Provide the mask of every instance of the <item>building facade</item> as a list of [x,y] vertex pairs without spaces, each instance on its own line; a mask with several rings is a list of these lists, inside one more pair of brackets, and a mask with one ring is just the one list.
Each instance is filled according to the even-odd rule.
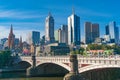
[[85,25],[85,43],[87,44],[92,43],[92,36],[91,32],[92,34],[92,29],[91,22],[85,22],[84,27]]
[[96,24],[92,24],[91,22],[85,22],[84,26],[85,28],[85,43],[88,44],[95,42],[96,38],[99,38],[100,34],[99,29],[99,24],[95,23]]
[[59,43],[64,43],[68,44],[68,26],[66,25],[61,25],[61,27],[58,31],[58,39]]
[[51,43],[53,44],[46,45],[43,53],[45,54],[43,55],[68,55],[70,53],[70,49],[69,46],[64,43]]
[[80,34],[80,17],[74,14],[74,11],[71,16],[68,17],[68,45],[72,45],[72,44],[76,45],[80,45],[80,39],[81,41]]
[[106,35],[109,35],[110,34],[109,29],[109,25],[106,25],[105,28],[106,33],[105,31]]
[[106,31],[107,35],[111,36],[110,37],[110,41],[111,43],[115,43],[118,44],[119,42],[119,29],[116,25],[116,23],[117,22],[113,21],[112,22],[111,21],[107,27],[106,25]]
[[28,43],[30,44],[39,45],[40,43],[40,32],[37,31],[33,31],[29,33],[28,38]]
[[55,41],[54,34],[54,19],[50,13],[49,14],[46,18],[45,23],[45,42],[48,43],[53,43]]
[[100,35],[99,28],[99,24],[95,23],[96,24],[92,24],[92,41],[94,42],[97,37],[98,39]]
[[56,42],[60,41],[58,39],[58,30],[55,30],[54,32],[55,42]]

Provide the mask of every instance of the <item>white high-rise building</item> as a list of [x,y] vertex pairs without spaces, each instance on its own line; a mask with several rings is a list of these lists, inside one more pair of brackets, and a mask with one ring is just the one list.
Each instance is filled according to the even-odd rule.
[[68,17],[68,45],[74,44],[75,45],[80,45],[80,39],[81,41],[80,34],[80,17],[74,14],[74,11],[71,16]]
[[54,19],[50,13],[49,14],[46,18],[45,23],[45,39],[46,43],[53,43],[55,41],[54,34]]

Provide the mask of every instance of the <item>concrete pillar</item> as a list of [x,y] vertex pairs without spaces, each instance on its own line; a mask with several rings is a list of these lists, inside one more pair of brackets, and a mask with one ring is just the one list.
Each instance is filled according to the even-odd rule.
[[35,68],[36,66],[36,56],[34,55],[32,55],[32,60],[33,64],[32,62],[32,67]]
[[77,55],[70,55],[70,65],[71,69],[70,73],[73,73],[78,74],[78,64]]
[[70,57],[70,64],[71,70],[66,76],[65,74],[64,80],[82,80],[78,71],[78,64],[77,55],[73,54],[71,54]]
[[27,76],[31,76],[29,77],[33,76],[37,76],[36,63],[36,55],[35,57],[36,50],[35,52],[36,49],[34,45],[34,53],[32,55],[32,66],[27,69]]

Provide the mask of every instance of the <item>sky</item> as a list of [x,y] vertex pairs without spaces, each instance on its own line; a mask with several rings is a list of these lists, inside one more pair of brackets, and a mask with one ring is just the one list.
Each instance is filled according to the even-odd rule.
[[60,25],[65,24],[67,24],[67,19],[72,13],[72,8],[74,7],[75,14],[79,16],[80,18],[81,35],[82,41],[84,38],[84,22],[89,21],[93,23],[99,23],[100,27],[100,32],[101,38],[105,33],[105,25],[112,21],[116,21],[118,28],[120,24],[120,11],[119,7],[120,3],[120,0],[0,0],[0,39],[6,37],[8,37],[10,29],[11,24],[13,25],[14,33],[18,39],[21,35],[22,36],[24,41],[25,39],[26,41],[27,35],[30,31],[38,31],[42,34],[40,35],[43,36],[45,32],[45,19],[48,15],[48,14],[50,11],[53,17],[54,17],[55,23],[55,30],[61,27],[60,26]]

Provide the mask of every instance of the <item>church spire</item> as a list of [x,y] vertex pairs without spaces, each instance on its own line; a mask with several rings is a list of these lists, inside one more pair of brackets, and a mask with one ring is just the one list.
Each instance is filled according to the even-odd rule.
[[11,23],[11,26],[10,33],[14,34],[13,33],[13,28]]
[[15,35],[13,33],[13,28],[11,23],[11,25],[10,32],[8,38],[8,48],[10,49],[14,49],[15,45],[14,43],[15,37]]

